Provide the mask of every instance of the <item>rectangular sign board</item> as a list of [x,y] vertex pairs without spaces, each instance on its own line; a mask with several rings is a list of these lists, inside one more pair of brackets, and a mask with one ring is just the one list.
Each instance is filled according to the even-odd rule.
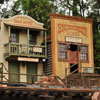
[[73,42],[78,43],[82,43],[82,39],[77,37],[72,37],[66,36],[66,40],[64,41],[69,42]]
[[85,73],[93,73],[94,71],[92,67],[87,67],[89,68],[84,68],[83,71]]
[[22,57],[18,57],[18,61],[22,61],[33,62],[39,62],[39,59],[37,58],[28,58]]
[[33,52],[43,53],[42,52],[42,48],[38,47],[33,47]]

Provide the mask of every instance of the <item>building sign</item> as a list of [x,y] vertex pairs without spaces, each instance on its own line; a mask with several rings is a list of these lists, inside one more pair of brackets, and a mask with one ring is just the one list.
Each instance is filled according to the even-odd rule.
[[33,52],[43,53],[42,52],[42,48],[38,47],[33,47]]
[[82,43],[82,39],[77,37],[67,37],[66,35],[66,40],[65,41],[67,42],[71,42]]
[[22,61],[31,62],[39,62],[39,59],[37,58],[28,58],[22,57],[18,57],[18,61]]
[[87,29],[88,28],[79,26],[75,25],[77,26],[72,25],[62,24],[58,24],[58,32],[59,34],[63,32],[65,32],[69,30],[73,30],[81,33],[86,36],[88,35],[86,34],[87,32]]
[[84,68],[83,72],[86,73],[93,73],[94,72],[92,67],[87,67],[89,68]]
[[31,25],[32,25],[32,21],[28,20],[26,20],[14,19],[14,23],[18,24]]
[[43,30],[43,24],[38,22],[30,17],[28,16],[24,16],[19,15],[15,16],[11,18],[10,17],[8,21],[7,19],[4,23],[8,25],[15,26],[24,27],[37,28],[42,28]]

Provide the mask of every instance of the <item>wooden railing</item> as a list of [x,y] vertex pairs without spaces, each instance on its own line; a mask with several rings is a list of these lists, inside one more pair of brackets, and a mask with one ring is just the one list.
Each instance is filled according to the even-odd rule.
[[[67,76],[68,72],[67,74],[68,70],[70,72],[69,75],[70,75],[78,71],[78,72],[83,73],[94,73],[94,70],[97,70],[99,69],[100,70],[100,68],[98,67],[94,67],[94,68],[93,70],[93,67],[82,67],[81,62],[77,62],[79,63],[74,64],[68,68],[65,69],[65,76]],[[76,67],[74,66],[78,64],[80,64],[80,68],[78,68],[71,72],[70,71],[71,68]],[[91,71],[87,70],[91,68],[92,70]],[[86,70],[88,71],[85,71]],[[100,72],[100,71],[99,71],[99,72]]]
[[[0,83],[5,84],[26,84],[24,85],[33,84],[40,84],[41,85],[46,84],[44,82],[40,83],[42,82],[38,83],[37,83],[39,79],[43,78],[44,77],[48,78],[49,79],[50,77],[53,78],[53,83],[52,82],[49,84],[48,82],[48,85],[55,85],[58,86],[56,85],[60,86],[66,86],[68,85],[64,82],[63,78],[62,80],[59,76],[55,76],[51,75],[53,76],[46,75],[42,75],[32,74],[28,74],[16,73],[12,73],[7,70],[6,66],[2,63],[0,63]],[[10,78],[13,76],[18,76],[19,78],[19,80],[15,81],[14,81]],[[30,81],[31,82],[27,81],[27,77],[28,79],[30,76]],[[58,81],[60,80],[63,84],[63,85],[61,83],[60,85]],[[25,78],[26,78],[26,82],[25,80],[22,79]],[[52,81],[52,80],[48,80],[51,81]],[[22,78],[20,77],[24,77]]]
[[[78,63],[74,64],[68,68],[65,69],[65,76],[67,76],[67,72],[71,70],[70,69],[74,67],[76,65],[80,63],[79,61]],[[70,75],[82,69],[80,68],[82,67],[78,68],[71,72],[70,72],[69,76]]]
[[7,57],[11,55],[15,55],[19,56],[17,55],[23,56],[36,57],[44,57],[45,58],[47,56],[45,50],[46,52],[46,48],[47,49],[45,45],[30,45],[15,43],[9,43],[5,44],[5,46],[6,50],[5,57],[7,56]]

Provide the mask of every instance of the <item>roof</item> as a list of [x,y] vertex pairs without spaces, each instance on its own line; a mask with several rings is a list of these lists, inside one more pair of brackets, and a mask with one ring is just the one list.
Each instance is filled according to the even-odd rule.
[[24,26],[17,24],[13,24],[5,22],[5,25],[13,27],[26,28],[28,28],[38,30],[44,30],[44,31],[48,29],[44,28],[34,26],[22,25]]

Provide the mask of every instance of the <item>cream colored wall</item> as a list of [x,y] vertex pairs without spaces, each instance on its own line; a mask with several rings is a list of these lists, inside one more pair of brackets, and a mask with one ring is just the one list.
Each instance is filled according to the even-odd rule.
[[[22,62],[20,62],[20,73],[23,74],[27,74],[26,70],[27,72],[27,69],[26,62],[24,67],[22,64]],[[21,75],[20,78],[20,82],[27,82],[27,76],[25,75]]]
[[[9,40],[8,35],[8,27],[3,24],[5,23],[1,22],[1,31],[0,38],[1,36],[0,41],[0,62],[3,62],[6,68],[8,71],[8,61],[5,60],[4,56],[5,50],[6,52],[4,45],[6,42],[7,44]],[[7,72],[5,69],[5,68],[3,69],[4,73],[8,73]],[[6,75],[5,76],[8,80],[8,75]],[[5,79],[4,78],[4,80],[5,80]]]
[[[91,23],[80,22],[76,21],[67,20],[61,19],[55,19],[55,22],[54,20],[55,23],[53,23],[55,27],[55,30],[53,34],[55,34],[55,52],[54,50],[55,58],[55,62],[54,60],[55,64],[55,68],[56,74],[57,75],[63,78],[65,77],[65,69],[69,67],[69,62],[68,61],[64,62],[66,61],[58,61],[58,42],[65,42],[65,37],[70,35],[66,34],[66,31],[62,32],[63,33],[58,33],[58,26],[57,28],[58,24],[63,24],[72,25],[76,26],[75,25],[77,26],[86,27],[87,29],[86,35],[88,36],[86,36],[81,33],[78,34],[80,35],[76,37],[82,38],[82,44],[88,44],[89,46],[89,63],[87,62],[82,63],[82,67],[94,67],[93,64],[94,64],[92,55],[93,55],[92,41],[93,41],[91,37],[92,33],[91,30],[92,30],[90,26],[91,26]],[[75,37],[77,36],[73,36],[71,37]],[[68,75],[68,72],[67,73]]]
[[43,41],[43,32],[40,32],[37,37],[37,44],[40,45],[41,45],[41,44]]
[[[43,75],[43,63],[38,63],[37,65],[38,71],[37,69],[37,74],[39,75]],[[41,78],[38,76],[38,80],[39,79]]]
[[[2,21],[1,23],[0,38],[0,62],[3,62],[7,70],[8,70],[8,62],[6,59],[5,61],[4,54],[6,52],[4,44],[8,43],[9,41],[8,26],[6,26]],[[28,31],[21,31],[19,34],[19,43],[22,44],[27,44],[27,33],[26,32]],[[26,64],[23,68],[22,63],[20,63],[20,73],[25,74],[27,74],[27,67]],[[43,73],[43,64],[41,63],[39,63],[37,67],[37,71],[39,71],[36,73],[41,74]],[[37,44],[41,44],[43,41],[43,34],[41,33],[42,34],[38,34],[37,40]],[[21,77],[20,75],[20,81],[23,82],[27,81],[27,77],[26,77],[22,75]],[[7,72],[4,68],[4,73],[8,73]],[[8,80],[8,75],[6,75],[5,76]]]
[[19,33],[19,43],[22,44],[27,44],[27,39],[28,41],[27,34],[26,28],[25,30],[21,30]]

